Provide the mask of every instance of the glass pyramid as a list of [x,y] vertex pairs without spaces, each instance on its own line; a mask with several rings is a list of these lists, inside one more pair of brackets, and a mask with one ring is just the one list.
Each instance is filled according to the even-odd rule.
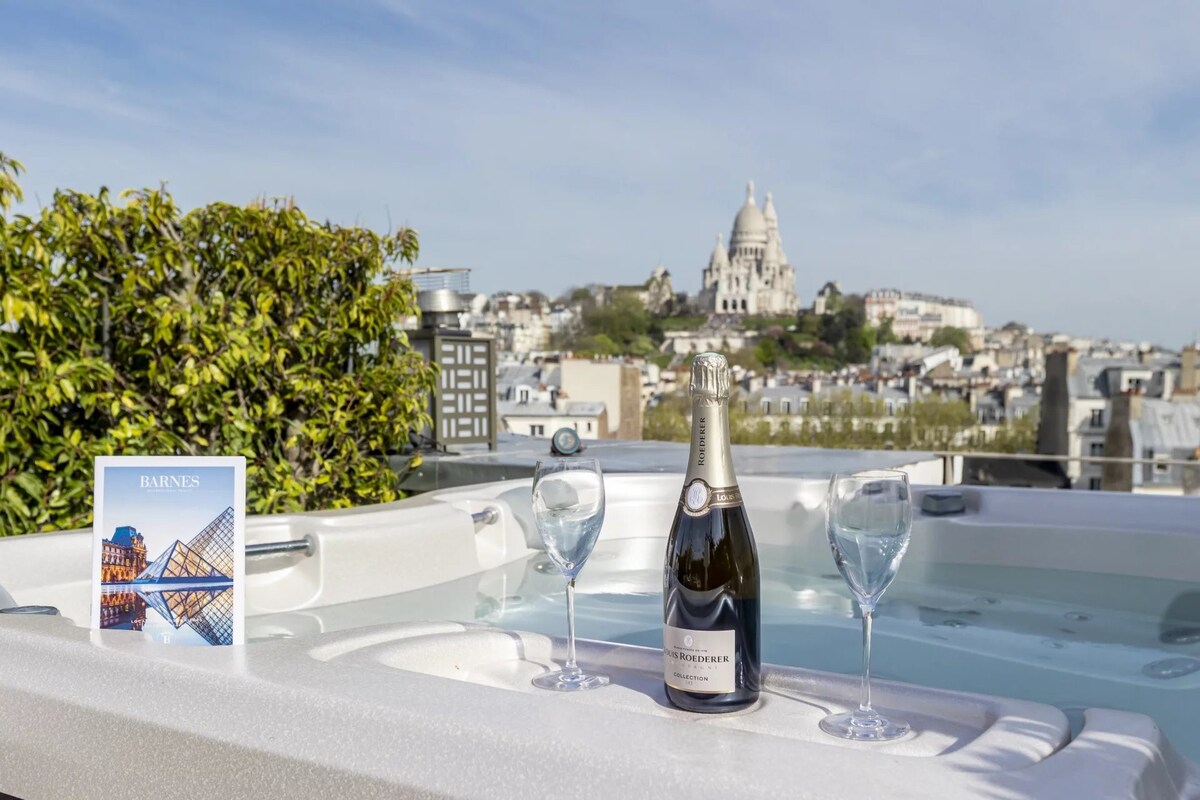
[[185,582],[218,582],[231,581],[233,577],[233,539],[234,529],[232,508],[227,508],[207,525],[187,544],[177,540],[142,571],[135,580],[142,583]]
[[193,589],[138,592],[150,607],[177,629],[185,624],[211,645],[230,645],[233,639],[233,588],[218,589]]
[[197,580],[204,581],[218,580],[223,581],[230,579],[180,541],[177,540],[136,577],[136,582],[180,582]]
[[231,645],[233,641],[233,588],[227,588],[219,593],[203,606],[186,623],[211,645]]
[[229,578],[234,576],[234,513],[232,507],[228,507],[216,517],[188,542],[187,547],[205,561],[215,567],[218,572]]

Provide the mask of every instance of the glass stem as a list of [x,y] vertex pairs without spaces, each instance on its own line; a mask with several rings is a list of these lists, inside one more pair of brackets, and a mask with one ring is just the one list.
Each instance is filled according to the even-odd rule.
[[579,671],[576,661],[575,632],[574,611],[575,578],[568,579],[566,590],[567,602],[568,634],[568,645],[566,661],[562,672],[574,673]]
[[868,714],[874,714],[871,706],[870,670],[871,654],[872,625],[874,610],[862,605],[863,635],[863,661],[861,699],[858,712]]

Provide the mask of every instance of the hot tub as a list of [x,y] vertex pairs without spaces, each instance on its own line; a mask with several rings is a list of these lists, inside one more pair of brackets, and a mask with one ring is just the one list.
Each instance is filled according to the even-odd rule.
[[[0,582],[15,603],[55,605],[66,618],[0,616],[0,789],[24,798],[123,795],[189,796],[187,779],[203,775],[209,787],[318,796],[652,796],[696,783],[728,796],[859,797],[884,788],[894,797],[1200,797],[1200,724],[1200,542],[1194,500],[962,487],[967,511],[946,517],[918,516],[900,575],[880,606],[874,661],[880,704],[902,707],[922,733],[891,745],[856,745],[827,738],[814,729],[821,711],[853,703],[860,653],[859,622],[824,541],[822,480],[748,477],[740,481],[759,545],[763,574],[763,658],[772,664],[762,707],[749,714],[700,719],[666,707],[658,687],[662,556],[682,476],[609,475],[605,530],[578,583],[578,635],[587,639],[580,659],[604,662],[617,684],[582,697],[545,696],[527,683],[555,657],[565,625],[561,578],[540,551],[529,515],[529,481],[511,481],[427,494],[396,504],[335,512],[252,518],[248,542],[310,539],[312,553],[289,552],[248,561],[247,646],[203,649],[164,645],[136,632],[86,631],[70,623],[88,619],[90,535],[79,531],[0,540]],[[158,784],[131,778],[150,757],[163,765]],[[566,791],[554,781],[567,773],[583,782]]]

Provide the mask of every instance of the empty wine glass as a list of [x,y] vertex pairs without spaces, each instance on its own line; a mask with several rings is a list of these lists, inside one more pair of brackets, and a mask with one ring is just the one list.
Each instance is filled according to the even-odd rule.
[[607,675],[585,672],[576,664],[574,617],[574,601],[575,579],[593,549],[604,520],[605,500],[603,477],[599,463],[594,459],[569,458],[539,461],[536,466],[532,494],[532,504],[535,523],[548,555],[567,579],[568,647],[566,661],[562,669],[537,676],[532,682],[536,687],[561,691],[570,691],[596,688],[610,683]]
[[878,470],[831,477],[826,508],[826,528],[836,565],[860,604],[863,622],[863,672],[860,704],[858,710],[830,715],[821,720],[820,728],[827,733],[844,738],[867,741],[887,741],[904,736],[911,729],[906,722],[882,716],[871,707],[870,668],[872,624],[876,604],[896,575],[910,538],[912,514],[908,476],[901,471]]

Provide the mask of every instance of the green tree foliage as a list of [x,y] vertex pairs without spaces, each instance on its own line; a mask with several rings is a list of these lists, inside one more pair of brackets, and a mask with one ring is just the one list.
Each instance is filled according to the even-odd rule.
[[[730,411],[731,441],[736,444],[761,444],[858,449],[902,449],[937,450],[972,449],[985,452],[1017,452],[1031,450],[1036,440],[1037,417],[1035,413],[1015,422],[989,442],[976,437],[975,419],[966,403],[955,398],[931,397],[921,398],[889,417],[883,400],[865,395],[855,396],[848,390],[811,402],[806,412],[779,416],[779,409],[772,409],[776,424],[748,405],[749,399],[735,394],[731,399]],[[662,400],[644,416],[644,438],[650,440],[687,441],[690,435],[690,408],[684,395],[680,394]]]
[[892,317],[883,317],[877,329],[877,344],[883,345],[895,343],[899,341],[898,337],[894,333]]
[[1034,406],[1024,417],[1013,420],[999,430],[993,439],[985,443],[981,443],[980,449],[989,452],[1018,453],[1029,453],[1036,452],[1038,424],[1039,420],[1039,407]]
[[755,359],[763,366],[769,368],[786,366],[785,352],[780,341],[783,337],[783,332],[776,329],[770,329],[759,341],[754,350]]
[[820,320],[819,339],[834,349],[836,357],[843,363],[863,363],[869,360],[871,351],[876,342],[875,330],[866,324],[865,304],[862,296],[853,294],[842,296],[835,310],[822,316]]
[[862,297],[857,295],[838,295],[830,306],[830,312],[822,315],[805,312],[796,321],[789,318],[762,318],[747,320],[747,327],[759,329],[759,341],[750,351],[751,357],[735,356],[735,363],[752,368],[837,369],[849,364],[867,362],[876,343],[896,340],[887,319],[879,329],[865,323],[865,308]]
[[961,328],[948,326],[939,328],[932,334],[929,343],[933,347],[955,346],[960,352],[965,354],[973,352],[968,332]]
[[802,315],[799,320],[798,327],[798,332],[803,336],[813,340],[818,339],[821,329],[821,317],[810,312]]
[[[416,312],[413,284],[390,271],[392,263],[416,258],[417,234],[407,228],[390,235],[314,222],[289,203],[244,207],[218,203],[183,214],[164,190],[128,192],[116,201],[104,188],[96,195],[61,190],[37,216],[0,215],[0,409],[0,534],[66,528],[89,524],[94,456],[113,454],[243,455],[247,458],[248,509],[257,513],[345,506],[396,499],[396,479],[383,456],[400,451],[410,430],[427,423],[426,394],[433,386],[434,372],[409,346],[394,322]],[[19,200],[19,164],[0,155],[0,210]]]
[[910,405],[907,424],[904,430],[904,446],[916,449],[942,450],[962,448],[960,443],[976,424],[976,420],[967,403],[959,399],[934,395],[923,399]]
[[583,354],[610,356],[625,355],[648,355],[654,353],[656,349],[650,336],[651,318],[641,300],[634,293],[617,291],[607,304],[585,307],[578,326],[564,335],[556,344]]
[[643,439],[655,441],[688,441],[690,434],[690,407],[687,397],[682,392],[661,397],[658,404],[648,409],[643,416]]

